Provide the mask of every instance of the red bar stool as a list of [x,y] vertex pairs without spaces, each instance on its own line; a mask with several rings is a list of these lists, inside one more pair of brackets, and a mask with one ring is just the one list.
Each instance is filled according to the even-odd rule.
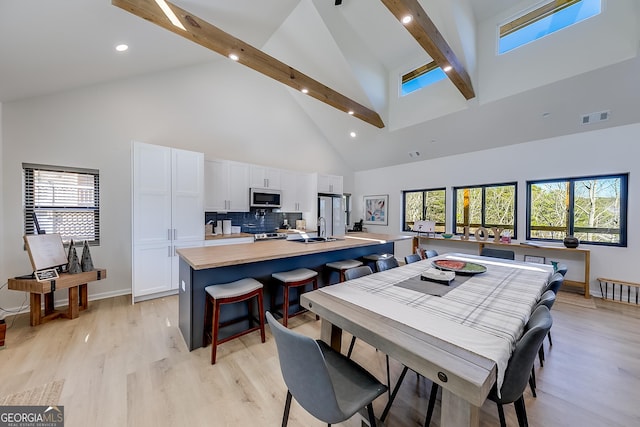
[[[206,294],[205,308],[204,333],[203,340],[206,345],[210,340],[212,344],[211,359],[211,364],[215,364],[216,358],[217,345],[241,336],[250,333],[259,329],[261,333],[261,342],[265,343],[265,328],[263,300],[263,284],[256,280],[251,278],[246,278],[231,283],[212,285],[205,288]],[[247,301],[248,312],[247,316],[242,318],[226,322],[220,323],[220,309],[221,305],[241,302]],[[219,328],[244,320],[248,319],[250,328],[219,340],[218,338]],[[257,298],[259,311],[258,316],[258,321],[259,325],[253,326],[254,318],[252,314],[253,298]]]
[[344,275],[345,271],[362,265],[364,263],[358,260],[348,259],[349,260],[336,261],[325,264],[326,267],[335,270],[339,271],[339,282],[343,282],[346,280]]
[[[282,311],[283,325],[288,328],[288,319],[302,313],[306,312],[306,309],[302,309],[292,314],[289,314],[289,292],[290,288],[297,288],[307,285],[311,283],[314,290],[318,289],[318,285],[317,280],[318,272],[304,268],[282,272],[273,273],[272,276],[277,282],[283,286],[283,298]],[[275,291],[271,296],[271,310],[273,313],[275,306]],[[315,319],[320,319],[317,315]]]

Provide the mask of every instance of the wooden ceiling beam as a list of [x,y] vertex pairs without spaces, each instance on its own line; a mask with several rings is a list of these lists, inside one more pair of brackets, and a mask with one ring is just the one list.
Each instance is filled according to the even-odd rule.
[[[353,112],[353,116],[379,128],[383,128],[384,124],[379,115],[374,111],[356,102],[284,63],[173,4],[163,0],[112,0],[112,4],[211,50],[227,57],[231,54],[237,55],[239,63],[300,91],[304,89],[308,90],[307,94],[333,107],[346,113]],[[173,23],[170,18],[172,12],[179,22]],[[164,12],[160,4],[167,5],[168,13]]]
[[449,46],[446,41],[417,0],[380,0],[401,23],[404,17],[408,15],[412,15],[412,21],[407,24],[403,24],[415,39],[438,65],[444,71],[446,66],[451,66],[451,70],[445,72],[453,83],[467,100],[476,97],[470,77],[462,64],[457,58]]

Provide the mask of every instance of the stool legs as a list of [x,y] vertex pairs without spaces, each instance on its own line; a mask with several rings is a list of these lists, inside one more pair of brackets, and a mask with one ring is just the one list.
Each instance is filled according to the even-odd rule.
[[[311,283],[313,290],[317,290],[318,286],[317,277],[312,280],[307,280],[299,282],[295,282],[285,283],[279,282],[283,287],[282,317],[283,326],[288,327],[288,318],[293,317],[297,315],[307,311],[306,309],[302,309],[299,311],[289,316],[290,300],[289,302],[290,292],[290,288],[297,288]],[[271,302],[272,310],[275,310],[275,295],[272,295]],[[316,320],[319,320],[319,316],[316,315]]]
[[[211,355],[211,364],[216,364],[217,349],[217,345],[259,329],[261,333],[261,343],[265,342],[264,312],[263,295],[262,288],[250,293],[236,297],[215,299],[208,295],[205,304],[205,337],[204,341],[206,344],[207,340],[206,333],[211,330],[211,342],[212,346]],[[245,330],[223,339],[219,341],[220,315],[220,307],[224,304],[240,302],[246,300],[248,304],[248,313],[249,329]],[[258,319],[259,325],[253,327],[252,310],[252,304],[253,298],[257,298],[258,302]],[[233,321],[228,323],[234,323]]]

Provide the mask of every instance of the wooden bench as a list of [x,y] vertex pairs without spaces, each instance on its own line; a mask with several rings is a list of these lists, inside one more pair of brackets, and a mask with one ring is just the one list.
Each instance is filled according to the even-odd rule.
[[[107,275],[106,269],[96,269],[91,271],[74,274],[62,273],[59,278],[40,282],[34,279],[22,279],[14,278],[8,279],[8,289],[30,292],[30,325],[35,326],[60,317],[71,319],[77,318],[80,311],[88,309],[88,302],[87,283],[94,281],[105,279]],[[54,290],[68,289],[69,299],[69,304],[66,311],[58,310],[54,310]],[[44,316],[42,313],[42,295],[44,295]]]

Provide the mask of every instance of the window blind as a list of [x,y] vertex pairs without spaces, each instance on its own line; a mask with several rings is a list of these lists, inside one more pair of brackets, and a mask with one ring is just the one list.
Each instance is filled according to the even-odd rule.
[[92,245],[98,245],[100,241],[99,170],[29,164],[23,163],[24,187],[24,214],[25,234],[36,234],[39,228],[41,232],[61,234],[63,240],[87,241]]

